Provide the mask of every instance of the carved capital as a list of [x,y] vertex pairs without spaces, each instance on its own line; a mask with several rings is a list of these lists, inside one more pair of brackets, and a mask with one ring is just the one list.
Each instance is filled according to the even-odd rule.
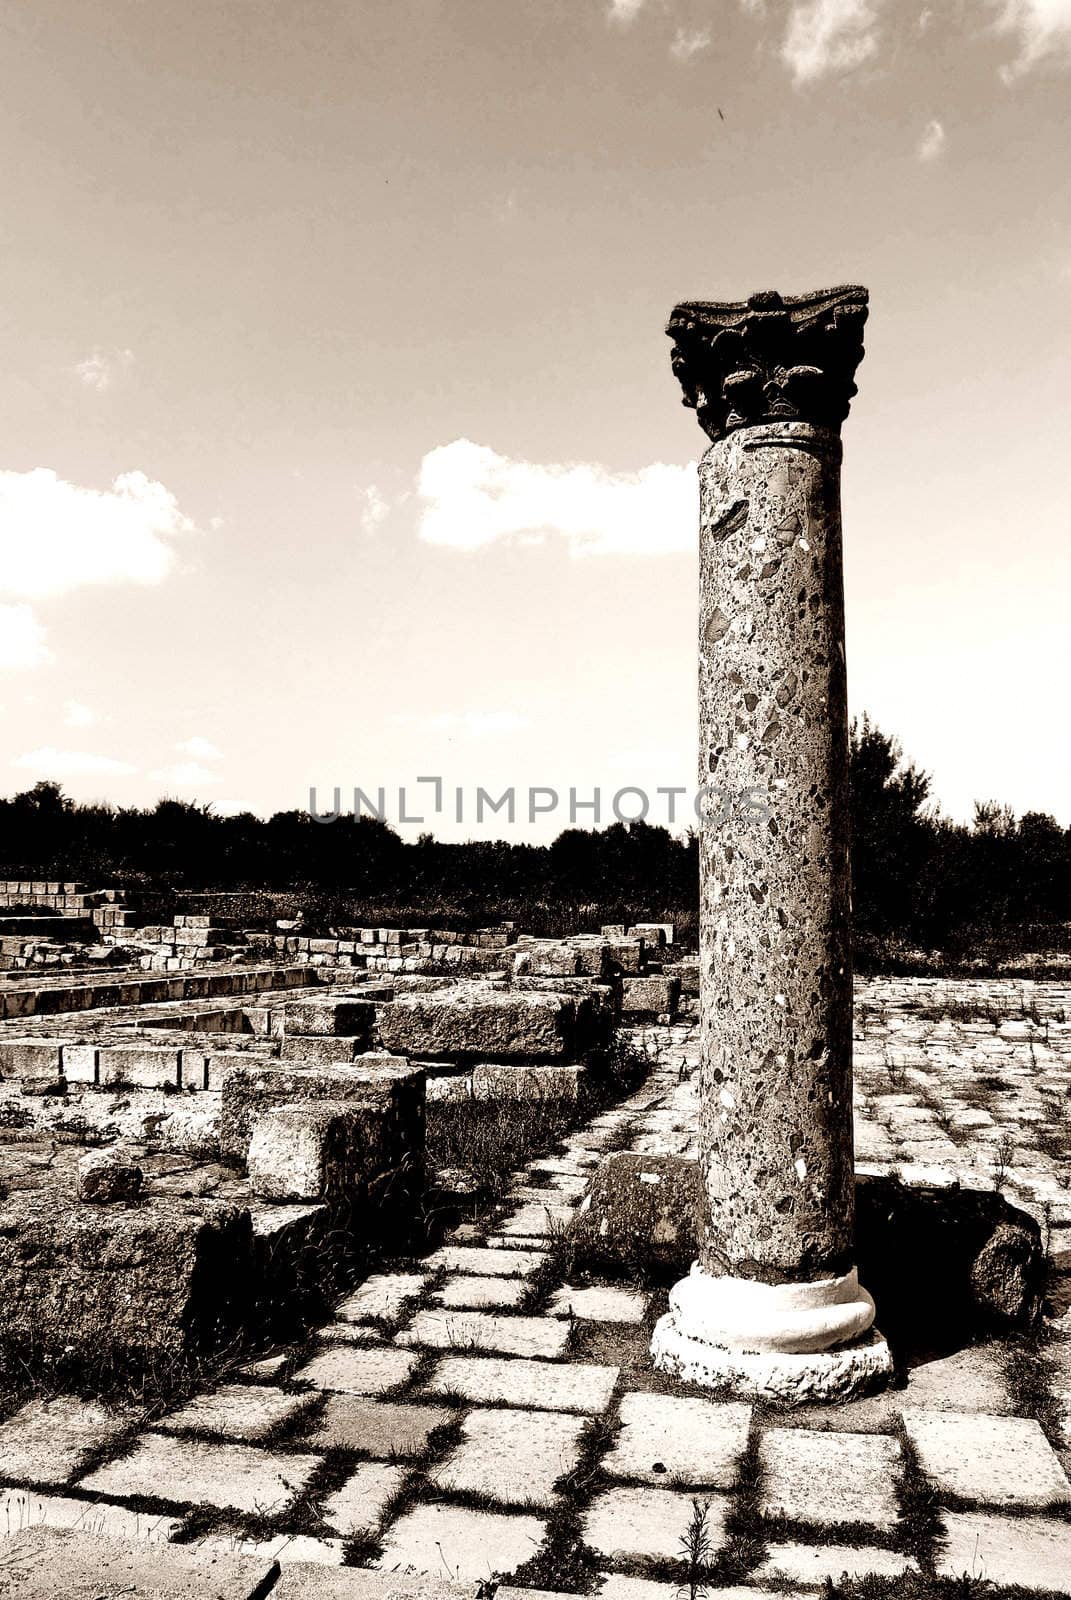
[[714,442],[736,429],[772,421],[799,420],[838,431],[857,389],[853,377],[863,354],[863,329],[868,313],[868,296],[865,288],[846,286],[799,296],[782,296],[776,291],[763,291],[737,303],[686,302],[674,307],[666,331],[673,340],[672,368],[683,389],[683,404],[695,409],[702,428]]

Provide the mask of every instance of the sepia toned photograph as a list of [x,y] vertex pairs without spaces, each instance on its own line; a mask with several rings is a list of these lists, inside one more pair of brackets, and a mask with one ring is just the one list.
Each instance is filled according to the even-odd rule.
[[0,1600],[1071,1600],[1071,183],[1071,0],[9,0],[0,13],[0,284]]

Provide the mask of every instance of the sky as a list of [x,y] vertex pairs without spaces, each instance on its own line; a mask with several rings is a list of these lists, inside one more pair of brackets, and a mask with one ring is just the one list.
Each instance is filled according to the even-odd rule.
[[[384,812],[404,833],[540,841],[575,823],[633,815],[688,821],[657,789],[692,786],[696,757],[696,459],[706,442],[673,383],[664,326],[674,302],[864,283],[872,295],[866,354],[844,440],[845,576],[850,707],[898,737],[946,815],[966,820],[979,797],[1071,820],[1065,701],[1071,675],[1068,406],[1071,335],[1071,209],[1067,179],[1070,0],[447,0],[15,0],[0,16],[0,320],[0,794],[54,777],[72,797],[144,805],[164,794],[261,814],[384,790]],[[516,813],[475,811],[476,789],[516,792]]]

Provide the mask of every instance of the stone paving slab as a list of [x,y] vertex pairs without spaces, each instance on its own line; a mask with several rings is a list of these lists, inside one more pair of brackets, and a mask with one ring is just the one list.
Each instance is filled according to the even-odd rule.
[[466,1579],[487,1580],[494,1576],[508,1576],[537,1553],[546,1536],[546,1523],[535,1516],[482,1511],[434,1503],[417,1506],[398,1520],[389,1531],[376,1567],[387,1572],[441,1574],[451,1580]]
[[[687,1585],[615,1573],[608,1575],[596,1593],[599,1600],[682,1600],[689,1593]],[[745,1585],[725,1588],[707,1588],[703,1594],[711,1600],[772,1600],[770,1591]],[[779,1585],[776,1592],[777,1600],[803,1600],[804,1591]],[[501,1588],[496,1595],[496,1600],[505,1592]],[[807,1600],[814,1600],[813,1595],[808,1594]]]
[[903,1406],[912,1409],[950,1411],[963,1413],[978,1412],[990,1415],[1012,1414],[1015,1410],[1003,1373],[1000,1350],[991,1346],[974,1346],[944,1357],[910,1368],[906,1389],[900,1394]]
[[502,1235],[530,1238],[545,1238],[568,1225],[571,1220],[573,1207],[553,1202],[548,1196],[548,1201],[526,1203],[500,1221],[499,1228]]
[[345,1541],[340,1538],[320,1539],[311,1536],[283,1533],[260,1540],[243,1538],[235,1530],[207,1534],[191,1542],[194,1548],[254,1556],[276,1562],[281,1566],[290,1562],[313,1563],[318,1566],[337,1567],[342,1564],[346,1549]]
[[315,1356],[305,1365],[292,1374],[293,1379],[307,1381],[321,1389],[360,1395],[383,1394],[398,1388],[409,1380],[419,1361],[419,1357],[411,1352],[393,1347],[365,1347],[341,1343],[336,1343]]
[[1071,1503],[1071,1484],[1037,1422],[1032,1419],[904,1410],[904,1427],[917,1453],[922,1470],[942,1494],[999,1506],[1013,1506],[1024,1510]]
[[314,1428],[301,1442],[314,1450],[353,1450],[383,1460],[418,1457],[426,1451],[430,1434],[452,1420],[455,1412],[444,1407],[386,1402],[345,1394],[331,1394]]
[[[583,1519],[584,1540],[597,1553],[619,1563],[640,1558],[680,1559],[682,1537],[692,1516],[693,1497],[688,1494],[646,1487],[615,1487],[596,1496]],[[723,1545],[727,1501],[724,1497],[703,1495],[704,1502],[709,1499],[707,1531],[713,1553]]]
[[437,1366],[425,1385],[426,1393],[454,1394],[474,1402],[592,1415],[603,1413],[609,1404],[619,1373],[616,1367],[570,1363],[557,1363],[520,1359],[511,1360],[486,1357],[449,1357]]
[[38,1493],[24,1488],[0,1489],[0,1537],[10,1537],[21,1530],[38,1526],[76,1531],[97,1536],[142,1542],[168,1542],[181,1527],[181,1519],[154,1512],[140,1512],[104,1501],[93,1501]]
[[204,1504],[258,1515],[281,1515],[304,1493],[322,1458],[311,1454],[270,1452],[241,1444],[219,1443],[152,1433],[141,1436],[131,1454],[102,1466],[82,1480],[80,1488],[122,1498],[141,1497],[188,1505]]
[[909,1572],[918,1572],[918,1565],[914,1558],[903,1553],[877,1547],[836,1545],[819,1546],[794,1543],[776,1543],[768,1546],[766,1558],[754,1574],[757,1579],[770,1580],[781,1578],[806,1585],[820,1585],[828,1578],[897,1577]]
[[129,1410],[108,1409],[96,1402],[84,1401],[71,1396],[62,1396],[54,1399],[30,1401],[0,1426],[0,1475],[7,1479],[38,1484],[61,1485],[76,1476],[84,1461],[101,1447],[109,1446],[135,1425],[137,1414]]
[[548,1310],[550,1315],[558,1317],[573,1317],[581,1320],[628,1324],[643,1323],[649,1297],[634,1290],[613,1286],[598,1286],[587,1288],[563,1286],[552,1297]]
[[675,1481],[693,1487],[729,1488],[736,1482],[739,1460],[747,1446],[752,1410],[748,1404],[736,1402],[723,1403],[635,1391],[622,1397],[619,1416],[622,1427],[612,1450],[603,1459],[602,1468],[610,1477],[670,1487]]
[[336,1306],[336,1319],[357,1323],[378,1320],[391,1321],[401,1314],[407,1304],[421,1296],[428,1277],[422,1273],[372,1274],[356,1292]]
[[293,1394],[265,1385],[233,1384],[223,1386],[196,1397],[182,1408],[154,1422],[154,1429],[159,1432],[208,1434],[241,1442],[256,1443],[268,1437],[275,1429],[292,1422],[317,1401],[315,1396]]
[[388,1505],[401,1488],[407,1476],[407,1468],[382,1462],[364,1462],[359,1465],[338,1490],[325,1500],[323,1508],[325,1522],[335,1531],[347,1537],[373,1532],[378,1528]]
[[275,1564],[246,1556],[199,1552],[196,1547],[120,1542],[77,1532],[38,1528],[20,1533],[6,1546],[0,1559],[0,1595],[11,1600],[97,1600],[114,1600],[141,1595],[156,1600],[254,1600],[267,1592]]
[[502,1505],[546,1510],[556,1503],[555,1483],[577,1465],[586,1420],[558,1412],[498,1409],[472,1411],[465,1417],[461,1443],[442,1464],[430,1471],[431,1479],[441,1490],[481,1494]]
[[515,1309],[520,1305],[529,1287],[523,1277],[488,1277],[461,1275],[447,1279],[440,1290],[432,1296],[434,1303],[448,1309]]
[[271,1593],[271,1600],[478,1600],[480,1589],[477,1583],[450,1582],[432,1575],[395,1576],[354,1568],[337,1569],[285,1562],[284,1558],[282,1575]]
[[425,1260],[430,1271],[441,1270],[479,1276],[530,1276],[541,1268],[547,1259],[545,1250],[510,1250],[507,1256],[501,1249],[462,1245],[443,1245]]
[[564,1354],[570,1334],[568,1325],[554,1318],[519,1316],[501,1316],[475,1311],[436,1310],[418,1311],[409,1327],[395,1336],[395,1343],[404,1346],[418,1345],[433,1349],[485,1351],[531,1357],[554,1358]]
[[938,1575],[958,1578],[966,1574],[998,1584],[1013,1584],[1071,1594],[1071,1524],[1054,1519],[1031,1517],[1011,1517],[977,1512],[965,1513],[945,1512],[943,1518],[944,1539],[935,1564]]
[[901,1456],[898,1441],[879,1435],[813,1432],[795,1429],[767,1428],[758,1447],[764,1477],[759,1506],[764,1516],[823,1525],[858,1523],[887,1531],[895,1527],[900,1512],[894,1485]]

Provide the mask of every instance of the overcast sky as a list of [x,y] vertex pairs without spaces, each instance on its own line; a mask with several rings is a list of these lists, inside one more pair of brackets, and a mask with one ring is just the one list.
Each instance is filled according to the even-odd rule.
[[[568,822],[566,792],[617,789],[691,784],[696,758],[695,458],[705,442],[672,381],[664,323],[674,301],[862,282],[872,291],[866,355],[845,437],[844,498],[850,695],[927,770],[945,812],[964,818],[978,796],[1071,819],[1068,741],[1071,253],[1067,167],[1071,0],[378,0],[12,0],[0,20],[2,412],[0,443],[0,793],[55,776],[73,796],[144,804],[165,793],[266,813],[347,791],[410,784],[409,811],[443,836],[548,837]],[[564,807],[536,825],[470,821],[474,788],[512,785],[557,787]],[[412,780],[435,774],[470,797],[462,825],[419,806]]]

